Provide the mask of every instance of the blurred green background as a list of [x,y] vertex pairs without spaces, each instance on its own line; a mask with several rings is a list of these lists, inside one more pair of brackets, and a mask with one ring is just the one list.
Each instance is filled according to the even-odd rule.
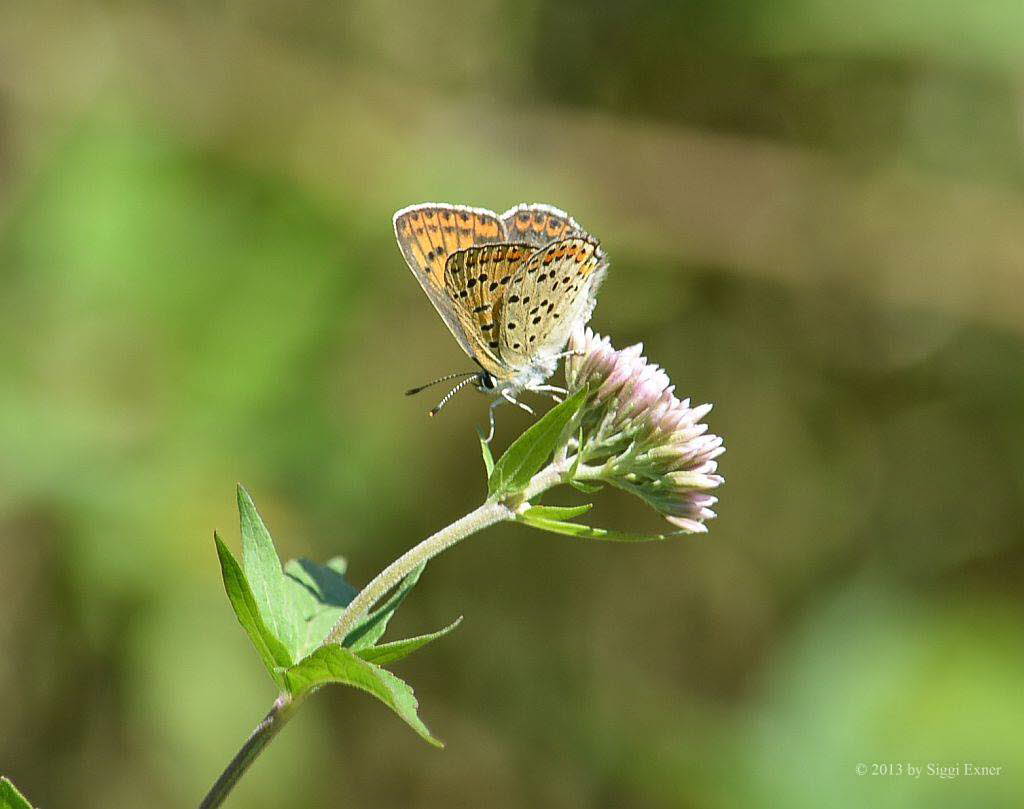
[[[0,15],[0,767],[40,806],[194,806],[275,696],[221,589],[211,533],[219,527],[237,549],[234,481],[247,484],[286,557],[345,555],[359,584],[408,546],[478,503],[485,488],[473,426],[484,422],[485,399],[463,393],[434,421],[402,389],[467,364],[403,263],[391,233],[391,212],[413,202],[445,200],[502,209],[525,200],[564,206],[602,240],[613,262],[592,323],[620,346],[641,340],[687,396],[717,404],[708,422],[727,442],[719,517],[708,536],[649,546],[597,545],[501,526],[436,561],[394,624],[395,634],[427,631],[465,613],[460,631],[397,669],[416,687],[425,720],[449,747],[435,752],[370,697],[340,688],[312,699],[241,784],[230,806],[259,807],[1018,807],[1024,799],[1024,543],[1024,6],[1017,2],[561,2],[105,2],[5,1]],[[1002,766],[995,777],[857,777],[857,762]],[[638,503],[604,494],[594,517],[605,525],[650,530],[662,524]],[[499,411],[498,449],[529,421],[509,408]]]

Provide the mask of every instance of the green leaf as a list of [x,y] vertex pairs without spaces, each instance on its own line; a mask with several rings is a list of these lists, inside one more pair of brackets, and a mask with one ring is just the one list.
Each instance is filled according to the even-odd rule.
[[377,665],[384,665],[402,659],[425,645],[446,635],[455,629],[462,621],[461,615],[455,622],[436,632],[358,650],[357,654],[362,659]]
[[[237,490],[237,496],[241,527],[243,566],[262,618],[272,633],[293,653],[298,649],[297,638],[298,633],[292,606],[288,598],[288,584],[272,539],[248,492],[239,484]],[[292,659],[299,659],[297,654]]]
[[532,519],[563,520],[568,520],[581,515],[591,510],[594,504],[586,504],[581,506],[571,507],[551,506],[541,505],[533,506],[524,512],[524,516],[527,516]]
[[593,494],[602,491],[602,486],[593,484],[586,483],[573,479],[569,479],[568,483],[582,493]]
[[477,430],[480,443],[481,452],[487,475],[489,479],[494,469],[495,462],[489,445],[484,439],[483,433],[478,426]]
[[322,566],[307,559],[291,560],[285,566],[289,597],[297,630],[295,659],[302,659],[321,644],[338,620],[345,608],[355,596],[358,591],[345,579],[346,561],[340,557],[335,557]]
[[576,477],[581,462],[583,451],[584,433],[583,426],[580,425],[577,435],[577,449],[574,460],[569,472],[569,478],[570,480]]
[[22,795],[8,778],[4,777],[0,777],[0,809],[33,809],[28,800]]
[[381,700],[428,742],[442,748],[442,743],[431,735],[417,713],[418,704],[411,687],[399,678],[382,668],[363,659],[353,651],[335,644],[329,644],[318,649],[299,663],[284,673],[287,688],[295,697],[323,685],[332,683],[347,685],[364,690]]
[[406,576],[392,595],[381,607],[365,616],[360,623],[353,628],[344,639],[342,645],[357,651],[374,645],[384,633],[391,617],[417,582],[424,568],[426,563],[423,563]]
[[529,516],[532,509],[519,516],[519,521],[536,529],[582,538],[612,541],[631,542],[659,541],[681,536],[687,536],[686,532],[675,532],[664,534],[648,535],[626,533],[548,518]]
[[499,459],[489,477],[488,488],[490,497],[498,497],[520,491],[525,487],[555,449],[562,432],[583,406],[588,393],[587,389],[583,388],[550,410],[515,441]]
[[239,622],[247,634],[271,676],[280,686],[283,681],[279,670],[290,665],[293,661],[287,649],[265,624],[245,575],[230,551],[215,531],[214,536],[225,588],[232,607]]

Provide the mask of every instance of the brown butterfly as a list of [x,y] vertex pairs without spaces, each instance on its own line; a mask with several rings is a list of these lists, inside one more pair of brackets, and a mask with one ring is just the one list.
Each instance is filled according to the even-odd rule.
[[556,368],[572,330],[588,322],[596,301],[596,292],[609,265],[599,243],[565,212],[546,204],[521,204],[500,215],[485,209],[438,203],[427,203],[403,208],[394,215],[395,234],[405,260],[460,346],[482,370],[447,376],[409,391],[415,393],[436,382],[467,375],[430,413],[435,415],[458,390],[472,382],[479,391],[495,395],[490,414],[493,436],[493,408],[505,400],[533,412],[514,397],[521,391],[565,393],[562,389],[545,384]]

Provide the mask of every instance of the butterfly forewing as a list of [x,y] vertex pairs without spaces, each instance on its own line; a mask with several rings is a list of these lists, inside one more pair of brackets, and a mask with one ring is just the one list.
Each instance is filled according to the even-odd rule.
[[444,272],[448,257],[459,250],[477,245],[504,241],[504,228],[496,213],[483,209],[442,204],[422,204],[399,210],[394,217],[395,234],[404,258],[444,321],[467,354],[473,356],[473,347],[458,318],[444,289]]
[[575,220],[563,211],[548,205],[535,203],[518,205],[502,214],[501,221],[510,242],[524,242],[536,248],[544,247],[551,242],[575,235],[585,236],[586,233]]
[[499,349],[502,362],[511,367],[523,367],[540,354],[562,348],[575,324],[588,320],[596,290],[606,266],[603,253],[596,242],[587,237],[574,237],[554,242],[535,252],[512,278],[502,302],[499,336]]
[[460,326],[469,339],[477,359],[489,372],[500,377],[506,376],[502,369],[503,359],[499,355],[502,299],[520,267],[533,251],[528,245],[504,243],[467,248],[453,253],[446,263],[444,280],[445,290],[455,312]]

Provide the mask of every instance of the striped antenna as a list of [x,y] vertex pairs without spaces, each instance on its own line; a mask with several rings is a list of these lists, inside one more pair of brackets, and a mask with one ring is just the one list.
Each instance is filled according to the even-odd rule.
[[475,372],[473,377],[465,379],[460,382],[442,398],[438,404],[427,413],[432,417],[437,415],[440,411],[455,394],[468,384],[472,382],[476,376]]
[[477,374],[477,371],[473,371],[469,372],[460,372],[447,375],[422,385],[405,391],[405,396],[414,395],[438,383],[463,376],[472,376]]

